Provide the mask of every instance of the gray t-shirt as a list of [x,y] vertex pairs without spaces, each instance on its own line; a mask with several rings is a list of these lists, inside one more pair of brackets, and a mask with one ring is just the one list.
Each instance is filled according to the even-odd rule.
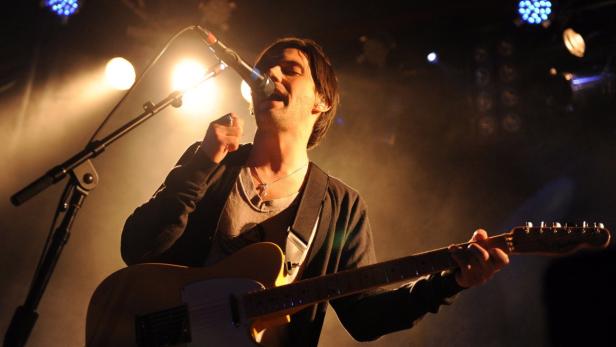
[[[299,203],[297,192],[289,196],[271,200],[262,200],[255,188],[251,178],[249,168],[243,166],[223,209],[216,236],[205,264],[210,266],[243,247],[253,243],[267,241],[276,243],[284,251],[286,245],[287,229],[291,224]],[[268,329],[263,335],[258,337],[258,342],[263,345],[272,347],[284,345],[288,334],[286,326],[279,326]]]
[[262,200],[254,186],[249,168],[243,166],[223,209],[215,239],[205,265],[213,264],[249,244],[266,241],[275,243],[284,250],[285,248],[288,228],[292,223],[299,201],[297,192],[289,196],[271,200]]

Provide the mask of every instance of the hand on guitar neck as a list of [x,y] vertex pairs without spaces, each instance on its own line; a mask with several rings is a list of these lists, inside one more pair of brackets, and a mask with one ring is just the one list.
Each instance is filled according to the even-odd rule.
[[491,278],[495,273],[499,271],[509,263],[509,257],[505,251],[497,247],[492,246],[488,244],[488,235],[486,231],[482,229],[478,229],[473,234],[469,242],[465,247],[453,245],[449,246],[452,257],[460,268],[457,270],[455,278],[457,283],[462,287],[467,288],[483,284]]

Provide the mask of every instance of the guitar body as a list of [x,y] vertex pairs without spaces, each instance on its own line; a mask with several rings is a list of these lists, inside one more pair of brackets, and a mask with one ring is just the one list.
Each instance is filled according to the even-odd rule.
[[109,346],[255,346],[254,324],[264,326],[268,324],[242,319],[241,312],[234,310],[233,297],[239,297],[244,293],[283,284],[284,256],[279,247],[272,243],[257,243],[241,250],[211,267],[193,268],[164,264],[141,264],[122,269],[107,277],[96,289],[89,304],[86,325],[86,347]]
[[[447,247],[367,266],[298,281],[285,285],[283,252],[274,243],[258,243],[246,247],[211,267],[193,268],[162,264],[140,264],[117,271],[102,282],[93,295],[88,310],[86,326],[86,343],[87,347],[118,346],[158,347],[162,346],[255,346],[262,336],[265,342],[271,336],[276,341],[276,330],[269,336],[263,334],[265,329],[288,322],[288,315],[314,304],[458,267]],[[578,227],[561,226],[556,222],[552,227],[530,225],[513,228],[510,232],[490,237],[486,242],[491,247],[497,247],[509,254],[533,254],[554,255],[570,253],[581,248],[605,248],[611,240],[611,234],[602,224]],[[468,248],[467,244],[455,245],[460,249]]]

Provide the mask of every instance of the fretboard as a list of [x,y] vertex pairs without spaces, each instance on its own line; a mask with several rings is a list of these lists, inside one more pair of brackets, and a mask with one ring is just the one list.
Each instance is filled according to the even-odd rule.
[[[248,318],[253,318],[306,306],[372,289],[413,279],[426,275],[437,273],[457,267],[447,247],[409,256],[359,268],[308,279],[282,286],[246,294],[242,299],[245,313]],[[505,240],[506,234],[490,237],[490,243],[497,243],[502,244]],[[468,244],[462,244],[457,247],[463,247]]]

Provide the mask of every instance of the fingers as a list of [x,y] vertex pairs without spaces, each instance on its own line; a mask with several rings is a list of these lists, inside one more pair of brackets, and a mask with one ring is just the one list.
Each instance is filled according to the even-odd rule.
[[476,244],[471,244],[464,248],[460,248],[452,254],[452,257],[456,262],[459,268],[459,272],[456,277],[456,279],[459,285],[466,288],[482,284],[496,271],[490,269],[490,256],[488,252],[480,246]]
[[466,247],[458,246],[450,246],[449,249],[452,257],[458,266],[459,270],[456,275],[456,280],[461,287],[470,287],[482,284],[491,278],[496,273],[509,263],[509,257],[504,251],[498,248],[491,247],[487,244],[488,236],[486,230],[478,229],[473,235],[469,243]]
[[233,129],[242,128],[243,124],[243,120],[236,115],[236,114],[232,112],[225,115],[217,119],[212,122],[214,124],[219,125]]
[[497,270],[497,271],[501,269],[505,266],[509,264],[509,256],[502,250],[498,248],[493,248],[489,250],[490,254],[490,260],[493,265]]
[[241,137],[243,133],[243,120],[238,117],[234,113],[230,113],[213,121],[210,126],[217,130],[216,131],[217,135],[228,136],[237,136]]
[[473,234],[473,235],[470,241],[473,242],[477,242],[484,241],[488,239],[488,235],[486,231],[482,229],[477,229]]
[[201,145],[200,149],[204,151],[213,162],[219,163],[223,160],[227,153],[237,150],[239,148],[241,137],[243,133],[243,120],[233,113],[229,113],[211,122]]

